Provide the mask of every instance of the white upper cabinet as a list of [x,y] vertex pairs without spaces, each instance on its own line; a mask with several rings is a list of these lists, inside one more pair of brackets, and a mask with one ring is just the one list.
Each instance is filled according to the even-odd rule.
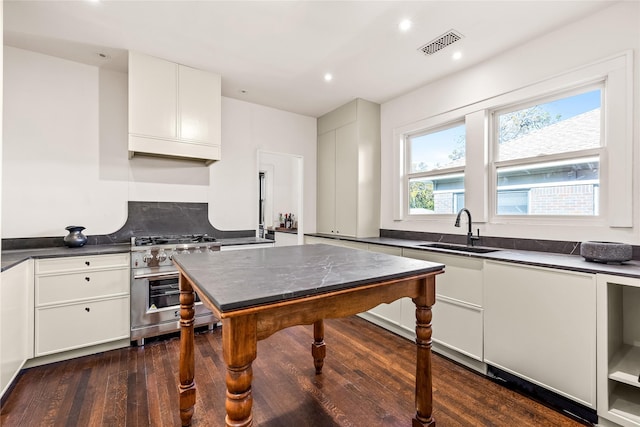
[[221,79],[219,75],[173,63],[165,60],[134,52],[129,52],[129,155],[142,154],[203,160],[208,164],[221,158]]

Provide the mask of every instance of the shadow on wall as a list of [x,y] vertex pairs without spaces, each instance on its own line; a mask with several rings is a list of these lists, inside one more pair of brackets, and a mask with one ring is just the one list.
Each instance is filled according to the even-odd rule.
[[201,186],[210,186],[210,175],[208,167],[203,166],[202,162],[154,157],[135,157],[129,160],[128,147],[128,78],[125,72],[117,71],[101,68],[99,74],[99,180],[163,184]]

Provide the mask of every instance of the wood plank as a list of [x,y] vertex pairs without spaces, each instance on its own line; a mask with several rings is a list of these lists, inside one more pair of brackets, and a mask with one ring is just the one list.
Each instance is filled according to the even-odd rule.
[[[308,426],[328,427],[393,426],[409,426],[414,412],[415,344],[356,317],[325,321],[326,357],[322,375],[316,375],[310,349],[313,338],[313,326],[296,326],[281,331],[258,343],[258,356],[253,365],[254,425],[271,427]],[[178,337],[149,340],[143,348],[131,347],[25,370],[0,409],[0,424],[4,427],[40,425],[141,426],[174,426],[180,423],[178,412]],[[546,426],[573,427],[581,424],[549,408],[461,366],[434,354],[433,359],[433,382],[434,416],[439,427],[458,426]],[[196,334],[195,367],[198,390],[194,426],[220,426],[225,414],[225,375],[220,328],[211,332]]]

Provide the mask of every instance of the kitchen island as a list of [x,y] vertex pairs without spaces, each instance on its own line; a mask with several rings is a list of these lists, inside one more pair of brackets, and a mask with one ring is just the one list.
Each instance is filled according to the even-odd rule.
[[316,374],[321,375],[326,350],[323,319],[344,317],[368,310],[382,303],[389,303],[403,297],[411,297],[416,305],[416,341],[417,347],[414,427],[436,425],[432,415],[431,366],[431,307],[435,301],[435,276],[443,271],[445,265],[423,261],[324,245],[307,245],[245,251],[241,255],[228,253],[194,254],[187,257],[178,255],[173,259],[180,271],[181,306],[180,395],[180,413],[183,426],[190,425],[194,410],[196,388],[194,378],[194,290],[200,298],[222,321],[222,344],[227,373],[226,426],[252,426],[252,363],[257,356],[257,342],[280,330],[294,325],[313,324],[314,336],[311,351]]

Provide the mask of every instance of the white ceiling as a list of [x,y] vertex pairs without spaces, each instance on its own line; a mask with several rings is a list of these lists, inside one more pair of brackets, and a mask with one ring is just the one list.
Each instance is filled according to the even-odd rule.
[[[461,70],[611,5],[611,0],[545,1],[185,1],[46,1],[4,0],[4,41],[6,45],[27,49],[81,62],[126,71],[128,50],[135,50],[194,67],[212,71],[222,75],[222,95],[309,116],[317,117],[357,97],[382,103],[430,82]],[[463,34],[463,39],[431,56],[426,56],[417,49],[451,29]],[[398,30],[399,21],[410,18],[414,25],[406,34]],[[460,61],[453,61],[450,54],[460,49],[464,56]],[[322,77],[328,72],[334,75],[333,81],[326,83]],[[97,53],[106,53],[110,58],[102,60]]]

